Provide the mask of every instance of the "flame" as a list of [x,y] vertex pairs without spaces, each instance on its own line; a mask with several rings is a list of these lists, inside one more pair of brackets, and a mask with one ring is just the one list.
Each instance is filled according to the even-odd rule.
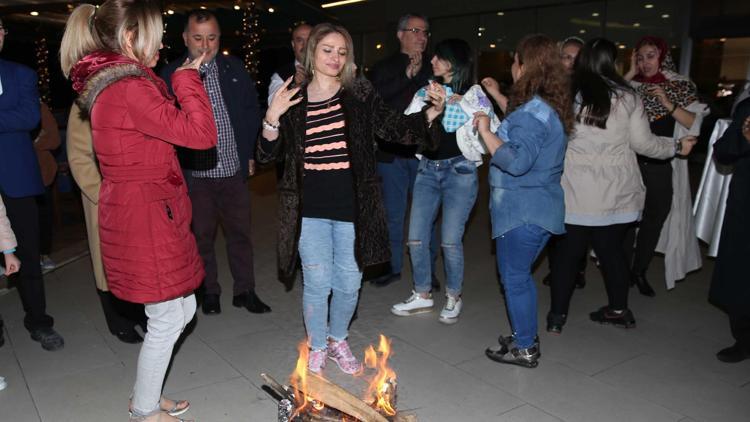
[[396,372],[388,366],[388,360],[391,354],[390,341],[382,333],[379,337],[379,346],[378,344],[377,354],[371,345],[365,352],[365,365],[369,368],[377,368],[376,373],[370,382],[365,396],[373,402],[376,410],[388,416],[396,416],[394,391],[396,380]]
[[295,391],[294,397],[297,407],[294,414],[298,414],[303,411],[310,401],[310,399],[301,391],[307,391],[307,367],[309,356],[309,350],[306,341],[303,341],[298,344],[299,357],[298,357],[294,372],[290,376],[290,384]]

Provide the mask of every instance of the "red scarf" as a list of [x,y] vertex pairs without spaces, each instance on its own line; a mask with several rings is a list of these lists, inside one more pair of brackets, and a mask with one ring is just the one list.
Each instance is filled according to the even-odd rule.
[[643,36],[636,44],[635,51],[637,51],[644,45],[654,45],[659,51],[659,71],[655,74],[649,77],[643,76],[640,72],[632,79],[637,82],[653,84],[665,83],[668,80],[661,71],[665,61],[669,53],[669,48],[665,41],[659,37],[649,36]]

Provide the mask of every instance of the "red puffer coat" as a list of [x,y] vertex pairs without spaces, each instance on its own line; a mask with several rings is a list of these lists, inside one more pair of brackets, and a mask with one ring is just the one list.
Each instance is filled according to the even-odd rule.
[[164,83],[151,70],[128,58],[111,53],[99,52],[85,57],[70,72],[74,89],[80,93],[77,101],[84,115],[90,115],[94,147],[103,178],[99,201],[99,228],[103,261],[110,289],[119,298],[138,303],[160,302],[189,294],[198,287],[204,276],[204,270],[190,226],[192,216],[190,202],[173,144],[196,149],[207,149],[216,145],[217,133],[210,103],[197,71],[191,70],[176,72],[171,79],[182,109],[177,108]]

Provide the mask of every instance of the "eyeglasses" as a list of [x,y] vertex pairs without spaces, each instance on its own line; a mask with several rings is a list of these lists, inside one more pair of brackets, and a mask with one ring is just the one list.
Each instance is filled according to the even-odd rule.
[[429,31],[414,27],[415,28],[407,28],[400,30],[406,32],[411,32],[416,35],[420,35],[421,34],[428,38],[430,37],[430,33]]

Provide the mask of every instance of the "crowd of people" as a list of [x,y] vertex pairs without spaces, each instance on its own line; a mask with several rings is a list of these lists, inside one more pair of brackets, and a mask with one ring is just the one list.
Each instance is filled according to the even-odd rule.
[[[606,38],[554,40],[538,33],[522,38],[514,50],[511,88],[505,89],[489,74],[474,84],[474,52],[464,39],[444,39],[427,54],[430,32],[427,17],[409,13],[398,20],[399,51],[375,65],[366,79],[357,70],[353,40],[346,28],[328,23],[296,26],[291,35],[295,60],[279,68],[271,77],[267,109],[262,117],[255,84],[239,59],[218,54],[222,32],[217,17],[205,9],[189,13],[183,31],[185,54],[155,73],[163,33],[162,14],[156,1],[108,0],[99,6],[81,4],[69,16],[60,52],[62,70],[78,96],[70,112],[66,139],[71,171],[81,190],[96,285],[109,330],[125,343],[142,343],[129,407],[130,421],[178,421],[191,403],[162,396],[162,386],[175,344],[199,305],[206,316],[222,313],[214,244],[219,224],[224,228],[229,266],[234,281],[232,305],[256,313],[272,312],[255,291],[248,180],[258,163],[278,163],[278,271],[285,282],[302,269],[302,314],[310,350],[308,370],[320,374],[330,359],[346,374],[356,374],[363,368],[347,341],[366,267],[389,263],[371,282],[381,288],[401,279],[407,245],[413,284],[412,296],[390,308],[394,315],[404,317],[433,311],[438,283],[437,256],[442,253],[445,299],[437,319],[444,324],[457,324],[463,308],[464,232],[478,195],[481,164],[489,165],[491,234],[512,332],[503,334],[484,353],[495,362],[535,368],[541,359],[537,315],[538,290],[531,269],[545,247],[549,247],[551,304],[545,330],[562,334],[574,291],[585,286],[584,271],[591,247],[604,276],[607,303],[589,314],[592,321],[627,328],[637,325],[627,301],[631,284],[647,297],[655,294],[645,274],[655,250],[665,253],[667,286],[701,266],[692,221],[686,162],[706,111],[690,79],[675,73],[666,42],[646,36],[636,45],[627,74],[617,73],[617,46]],[[59,350],[65,343],[46,313],[41,269],[37,196],[45,193],[29,134],[41,120],[34,72],[0,59],[0,111],[0,243],[7,275],[17,272],[29,335],[47,350]],[[733,124],[716,146],[716,160],[736,166],[710,299],[728,313],[736,344],[717,353],[720,360],[733,363],[750,357],[750,302],[740,263],[750,243],[741,217],[747,211],[750,146],[750,99],[738,106]],[[0,50],[6,33],[0,24]]]

